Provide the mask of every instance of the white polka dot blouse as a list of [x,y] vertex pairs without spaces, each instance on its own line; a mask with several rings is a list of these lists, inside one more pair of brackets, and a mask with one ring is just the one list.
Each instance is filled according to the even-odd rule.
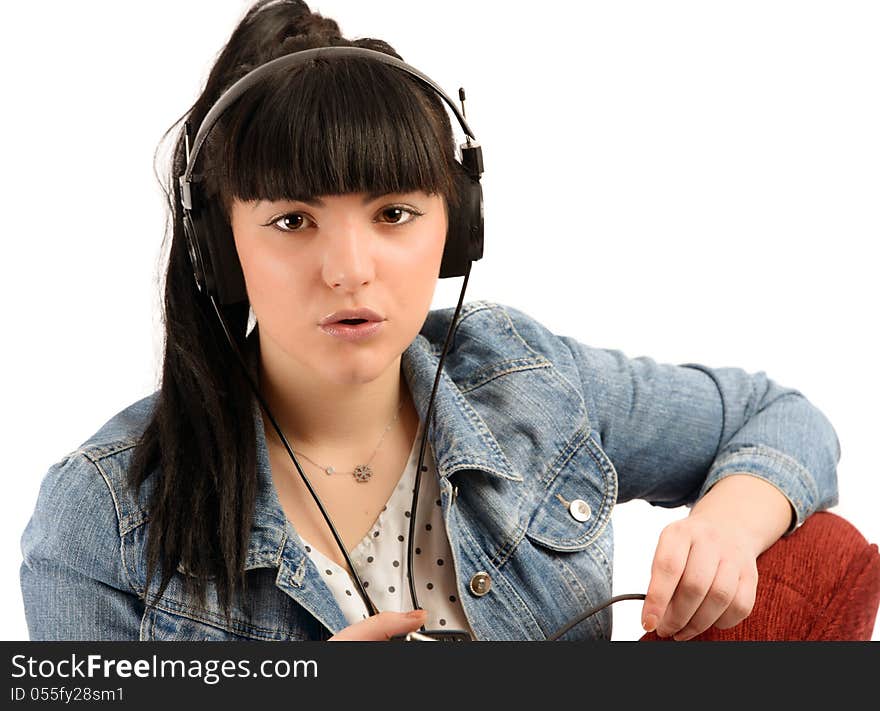
[[[404,472],[386,504],[369,531],[349,555],[371,600],[380,611],[406,612],[413,609],[406,567],[411,504],[423,428],[420,423]],[[425,451],[418,503],[413,556],[416,590],[420,606],[427,611],[426,629],[462,629],[472,634],[458,597],[454,565],[443,519],[436,472],[430,444]],[[368,611],[358,592],[353,578],[347,571],[302,539],[308,554],[333,594],[348,622],[352,624],[366,618]]]

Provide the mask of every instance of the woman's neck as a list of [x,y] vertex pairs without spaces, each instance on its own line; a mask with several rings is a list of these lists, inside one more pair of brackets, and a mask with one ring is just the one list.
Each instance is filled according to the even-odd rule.
[[[349,449],[354,445],[376,446],[388,426],[397,420],[412,421],[410,416],[415,410],[400,364],[400,356],[380,377],[361,385],[332,387],[308,377],[294,378],[289,371],[278,372],[260,360],[259,388],[273,415],[291,446],[315,447],[322,450]],[[263,413],[267,439],[279,441],[269,418]]]

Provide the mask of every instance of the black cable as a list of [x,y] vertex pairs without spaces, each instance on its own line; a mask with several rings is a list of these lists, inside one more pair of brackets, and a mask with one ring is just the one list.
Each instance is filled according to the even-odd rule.
[[[355,580],[358,590],[367,609],[371,611],[371,616],[380,613],[369,597],[341,539],[320,499],[297,461],[287,440],[256,385],[253,381],[247,367],[234,342],[213,296],[210,296],[210,300],[233,353],[243,372],[249,385],[269,418],[308,489],[325,519],[336,541]],[[469,277],[471,263],[468,263],[460,296],[445,340],[427,409],[416,475],[410,518],[408,552],[407,558],[409,585],[414,610],[420,609],[414,582],[413,567],[413,546],[417,505],[423,461],[426,448],[429,418],[442,371],[442,365],[449,347],[460,310]],[[644,594],[626,594],[613,597],[588,610],[570,621],[547,637],[547,641],[555,641],[582,621],[613,603],[623,600],[647,598]],[[420,631],[426,631],[423,624]]]
[[[427,408],[422,439],[416,473],[409,527],[407,561],[410,592],[414,610],[420,609],[414,583],[413,562],[413,552],[415,525],[417,514],[417,507],[423,461],[425,453],[432,406],[441,376],[443,363],[457,323],[473,262],[468,261],[458,302],[448,330],[440,358]],[[426,627],[422,625],[420,630],[425,631]]]
[[573,619],[548,637],[546,641],[554,641],[574,627],[582,621],[599,611],[618,601],[632,599],[645,600],[646,594],[625,594],[613,597],[588,610],[584,613]]

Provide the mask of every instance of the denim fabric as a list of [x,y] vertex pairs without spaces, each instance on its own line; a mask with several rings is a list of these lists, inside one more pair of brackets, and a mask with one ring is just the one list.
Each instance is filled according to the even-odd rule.
[[[611,515],[615,503],[640,498],[662,507],[690,506],[723,476],[745,472],[771,482],[790,500],[800,525],[812,512],[837,504],[836,466],[840,456],[839,442],[830,421],[797,391],[775,383],[762,372],[751,374],[737,368],[660,364],[648,357],[628,358],[620,351],[594,348],[569,337],[555,335],[519,309],[484,301],[467,302],[445,361],[428,429],[461,602],[475,635],[481,640],[542,640],[574,616],[612,595],[613,546]],[[148,497],[158,471],[137,497],[124,486],[127,464],[155,400],[155,392],[118,413],[81,446],[50,468],[41,485],[36,509],[22,536],[21,585],[31,639],[246,640],[323,640],[346,626],[344,617],[281,508],[272,482],[262,420],[256,398],[253,411],[257,432],[259,492],[246,566],[252,592],[250,617],[238,608],[227,626],[212,591],[205,606],[183,595],[184,570],[178,569],[162,599],[145,607],[145,542],[149,526]],[[423,423],[444,339],[454,308],[430,311],[421,332],[403,354],[402,367]],[[612,613],[609,607],[569,631],[562,639],[611,639]],[[482,570],[492,580],[488,593],[478,596],[470,591],[471,578]],[[568,503],[580,499],[590,507],[585,521],[574,519]]]

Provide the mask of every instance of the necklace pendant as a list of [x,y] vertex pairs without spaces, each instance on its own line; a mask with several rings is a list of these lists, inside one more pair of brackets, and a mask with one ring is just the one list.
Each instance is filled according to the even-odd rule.
[[354,470],[353,473],[354,478],[359,482],[363,483],[369,481],[373,473],[369,465],[357,465]]

